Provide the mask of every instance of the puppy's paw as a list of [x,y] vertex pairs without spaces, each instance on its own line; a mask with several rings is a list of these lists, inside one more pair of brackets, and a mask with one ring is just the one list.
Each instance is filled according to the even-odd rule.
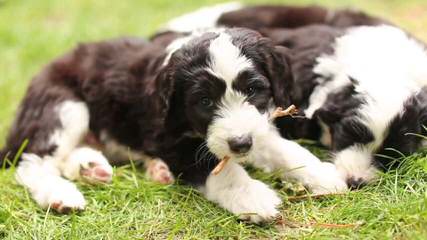
[[86,203],[86,202],[82,194],[76,189],[75,191],[65,192],[55,192],[50,196],[49,203],[50,207],[59,213],[67,214],[73,211],[79,211],[84,210]]
[[73,180],[78,179],[82,179],[87,182],[94,184],[99,183],[107,183],[111,182],[113,174],[113,169],[107,160],[102,153],[93,149],[87,147],[83,147],[74,150],[70,155],[67,160],[66,164],[63,168],[63,173],[66,178]]
[[32,189],[34,199],[38,202],[41,207],[45,208],[49,207],[60,213],[68,213],[72,211],[77,211],[84,210],[86,203],[84,197],[74,184],[64,179],[57,177],[53,177],[46,180],[44,184],[39,188]]
[[366,185],[375,179],[377,176],[378,168],[377,170],[375,166],[370,166],[366,168],[362,171],[354,171],[350,168],[348,168],[344,166],[337,166],[337,168],[341,175],[341,177],[346,183],[349,189],[358,189]]
[[81,177],[86,181],[90,183],[110,183],[112,179],[113,172],[112,167],[108,164],[103,164],[96,161],[87,161],[89,162],[85,162],[81,165],[80,172]]
[[367,184],[376,178],[379,170],[372,164],[372,155],[370,151],[363,148],[351,147],[340,152],[336,154],[334,162],[335,165],[342,178],[347,184],[350,189],[356,189],[361,187]]
[[229,210],[233,213],[239,216],[240,219],[252,222],[253,223],[259,223],[271,221],[275,219],[278,216],[279,212],[277,209],[281,203],[281,199],[277,195],[275,192],[262,182],[255,180],[253,180],[246,185],[236,189],[232,196],[234,196],[230,199],[231,207]]
[[321,194],[338,193],[347,191],[348,189],[346,182],[342,178],[339,172],[336,168],[334,164],[325,162],[322,162],[317,168],[316,173],[317,171],[316,177],[311,178],[311,184],[307,187],[309,187],[313,194]]
[[147,164],[147,175],[150,180],[163,184],[170,184],[174,183],[174,177],[172,173],[169,169],[166,163],[164,162],[160,159],[152,159],[154,160],[150,160]]

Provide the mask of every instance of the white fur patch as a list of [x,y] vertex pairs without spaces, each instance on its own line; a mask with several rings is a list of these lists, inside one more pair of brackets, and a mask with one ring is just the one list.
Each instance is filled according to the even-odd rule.
[[250,178],[249,176],[241,166],[233,162],[229,162],[221,172],[217,175],[211,174],[208,178],[204,187],[199,189],[203,192],[207,199],[217,203],[222,207],[246,220],[257,223],[274,219],[279,213],[277,208],[282,202],[275,192],[262,182]]
[[223,32],[224,29],[220,28],[211,28],[209,29],[201,29],[192,31],[190,35],[178,38],[172,41],[166,48],[167,55],[166,56],[163,62],[163,66],[165,66],[169,63],[170,59],[173,54],[174,53],[180,49],[186,44],[193,39],[199,37],[208,32],[219,33]]
[[[329,56],[325,57],[321,57],[317,59],[318,63],[313,70],[317,75],[323,76],[316,79],[319,85],[315,87],[309,99],[309,106],[305,111],[305,115],[311,119],[316,110],[317,110],[324,105],[328,95],[333,92],[340,88],[345,86],[351,83],[351,82],[342,65],[337,62]],[[334,76],[334,79],[330,81],[324,82],[328,76]]]
[[355,91],[364,97],[365,102],[358,110],[359,119],[372,132],[375,138],[373,142],[368,144],[350,148],[338,153],[335,161],[339,169],[348,177],[361,177],[367,180],[372,179],[377,170],[371,168],[372,155],[382,143],[387,134],[388,125],[396,116],[402,112],[404,102],[410,97],[418,92],[422,87],[427,85],[427,55],[424,47],[408,36],[399,28],[385,26],[367,26],[351,28],[344,36],[336,39],[334,55],[322,56],[317,59],[318,63],[314,70],[314,72],[326,78],[333,76],[332,80],[316,87],[310,97],[310,103],[305,113],[309,117],[325,103],[328,94],[350,83],[348,76],[354,78],[357,82]]
[[57,148],[53,155],[54,158],[59,162],[63,161],[78,144],[80,144],[83,138],[86,134],[88,130],[89,126],[89,112],[87,107],[84,102],[69,101],[65,101],[57,107],[57,112],[62,126],[55,131],[51,137],[50,144],[57,145]]
[[201,8],[197,10],[173,19],[166,24],[165,30],[169,30],[179,32],[190,32],[198,29],[205,28],[211,28],[217,26],[217,22],[221,15],[228,12],[232,11],[237,10],[243,7],[241,3],[235,2],[230,2],[228,3],[220,4],[208,7]]
[[223,32],[221,32],[219,36],[212,41],[209,47],[209,51],[211,58],[211,64],[208,71],[214,75],[224,80],[227,84],[227,88],[231,89],[231,83],[235,80],[239,73],[253,66],[251,62],[244,56],[239,48],[232,43],[231,36]]

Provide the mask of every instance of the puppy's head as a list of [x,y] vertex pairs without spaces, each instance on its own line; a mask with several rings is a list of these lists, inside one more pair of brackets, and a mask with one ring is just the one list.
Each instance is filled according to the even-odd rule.
[[291,70],[283,50],[273,46],[268,39],[264,38],[257,32],[245,29],[237,28],[201,33],[177,40],[170,45],[171,54],[168,58],[164,71],[168,73],[168,83],[173,82],[174,86],[170,96],[169,113],[168,117],[176,128],[189,128],[191,132],[206,139],[209,149],[219,158],[227,155],[235,157],[246,156],[257,142],[256,134],[268,130],[270,126],[267,119],[267,112],[277,106],[286,106],[290,104],[289,92],[292,84]]

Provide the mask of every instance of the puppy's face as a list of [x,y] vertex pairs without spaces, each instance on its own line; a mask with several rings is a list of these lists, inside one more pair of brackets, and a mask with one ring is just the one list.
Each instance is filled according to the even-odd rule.
[[283,56],[277,52],[277,49],[270,45],[268,40],[262,37],[256,32],[244,29],[233,29],[201,34],[189,40],[170,56],[168,67],[173,69],[172,77],[175,84],[174,108],[181,108],[189,127],[196,133],[206,139],[208,147],[217,157],[221,158],[226,155],[237,158],[246,156],[257,142],[257,136],[268,131],[270,127],[267,114],[268,110],[276,106],[283,106],[289,104],[289,98],[286,87],[292,80],[289,76],[289,66]]

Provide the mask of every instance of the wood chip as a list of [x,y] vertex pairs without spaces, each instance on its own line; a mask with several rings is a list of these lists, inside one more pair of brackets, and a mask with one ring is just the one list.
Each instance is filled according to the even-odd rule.
[[298,110],[295,105],[292,105],[287,108],[288,109],[283,110],[283,108],[281,107],[276,108],[276,109],[272,114],[270,117],[270,120],[273,120],[279,117],[290,116],[292,116],[298,113]]
[[225,156],[218,164],[213,170],[212,172],[214,175],[218,175],[223,169],[227,163],[230,159],[230,157],[229,156]]

